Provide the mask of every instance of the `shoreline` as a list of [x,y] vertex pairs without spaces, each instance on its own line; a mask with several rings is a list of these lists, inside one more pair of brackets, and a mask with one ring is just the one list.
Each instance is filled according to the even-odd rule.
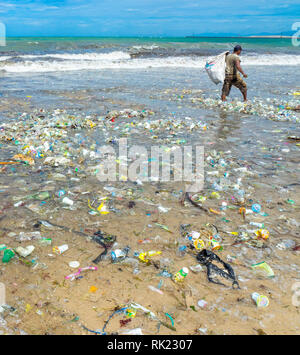
[[[53,151],[45,151],[46,158],[33,156],[35,165],[26,164],[1,168],[3,213],[0,223],[2,237],[0,242],[11,248],[35,246],[34,252],[27,258],[14,258],[7,264],[0,263],[0,268],[6,267],[1,279],[8,289],[7,303],[17,310],[12,315],[6,310],[4,331],[8,334],[89,334],[88,329],[102,331],[103,326],[117,307],[132,309],[132,304],[137,303],[150,310],[160,321],[148,317],[140,310],[132,319],[121,313],[112,318],[105,330],[108,334],[124,332],[141,327],[143,334],[175,335],[244,334],[299,334],[289,291],[300,270],[299,252],[288,248],[281,250],[277,246],[287,238],[285,230],[289,228],[288,239],[297,240],[297,216],[300,204],[297,185],[284,194],[280,192],[283,182],[275,190],[272,178],[275,173],[272,161],[281,162],[274,147],[286,148],[280,131],[286,123],[269,121],[268,130],[272,135],[273,145],[257,137],[255,153],[268,146],[271,156],[261,168],[257,164],[263,157],[240,159],[231,142],[225,140],[231,136],[226,127],[233,127],[236,120],[251,123],[246,114],[227,113],[227,119],[213,120],[209,112],[203,122],[206,126],[192,127],[200,120],[175,122],[174,118],[156,123],[160,116],[157,112],[132,106],[130,111],[124,111],[128,104],[115,104],[115,109],[108,112],[104,108],[90,117],[81,109],[81,116],[59,110],[55,112],[32,108],[25,117],[14,122],[18,129],[9,125],[3,127],[2,136],[3,149],[7,144],[10,154],[13,147],[26,154],[22,148],[25,136],[36,146],[54,139]],[[145,137],[153,144],[174,144],[180,148],[183,130],[202,138],[206,150],[205,159],[206,184],[204,190],[194,196],[194,200],[203,205],[209,212],[198,208],[187,200],[182,202],[183,183],[154,182],[139,184],[129,181],[100,183],[94,173],[99,161],[94,159],[96,138],[105,141],[99,132],[105,132],[106,139],[112,146],[125,134],[128,127],[140,131],[141,136],[134,136],[134,144],[145,142]],[[208,282],[205,267],[199,269],[195,250],[189,250],[181,256],[179,247],[190,244],[181,233],[182,224],[191,224],[191,230],[199,232],[209,250],[208,238],[213,232],[207,224],[217,226],[222,249],[214,252],[223,260],[229,262],[237,277],[241,290],[233,290],[225,279],[226,287]],[[98,265],[98,270],[85,271],[75,280],[65,280],[66,276],[77,271],[68,266],[70,262],[79,261],[80,267],[95,266],[92,262],[104,249],[90,238],[98,230],[116,236],[118,244],[111,247],[107,256]],[[274,279],[254,272],[250,265],[266,261],[276,273]],[[258,292],[267,296],[271,303],[265,310],[258,309],[251,299],[251,292]],[[263,223],[270,232],[268,240],[258,240],[249,222]],[[189,273],[182,285],[175,284],[168,275],[175,273],[184,267],[189,267]],[[112,263],[110,251],[130,247],[129,258]],[[293,180],[293,165],[283,170],[277,168],[275,182],[282,177],[291,184]],[[155,256],[148,265],[133,255],[152,250],[160,251],[161,255]],[[203,104],[198,93],[183,91],[199,109]],[[292,164],[296,153],[294,141],[289,146],[293,154],[285,155],[285,164]],[[70,248],[60,256],[53,252],[53,246],[67,244]],[[262,206],[262,215],[250,211],[254,201]],[[226,172],[230,175],[221,190],[218,181]],[[96,208],[104,201],[108,214],[101,214]],[[71,207],[62,203],[65,196],[74,202]],[[239,211],[242,205],[248,210],[245,220]],[[245,201],[240,200],[239,189],[245,191]],[[18,140],[18,145],[12,145],[10,134]],[[174,325],[169,329],[170,321],[165,314],[171,315]],[[172,98],[172,89],[165,93],[167,99]],[[45,163],[48,158],[60,159],[49,164]],[[66,191],[62,198],[57,195],[58,191]],[[171,126],[173,139],[167,138]],[[283,212],[287,217],[287,222],[281,219]],[[78,99],[78,93],[74,93],[73,100]],[[258,123],[252,122],[253,126],[258,128]],[[240,183],[238,191],[235,187],[236,183]],[[270,168],[272,176],[267,175]]]

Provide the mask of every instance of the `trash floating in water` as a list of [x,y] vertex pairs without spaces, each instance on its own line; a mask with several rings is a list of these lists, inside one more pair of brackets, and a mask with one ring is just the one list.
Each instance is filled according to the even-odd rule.
[[[281,254],[295,254],[296,243],[292,240],[283,240],[278,236],[289,235],[295,239],[296,221],[292,221],[290,212],[298,214],[297,184],[282,188],[264,178],[269,170],[277,177],[277,172],[286,173],[292,172],[289,159],[296,140],[286,138],[290,132],[282,131],[278,149],[263,142],[255,141],[255,149],[267,157],[253,161],[246,156],[238,157],[227,146],[225,151],[217,151],[214,139],[215,126],[196,119],[176,119],[175,114],[169,119],[156,119],[154,113],[129,110],[125,112],[108,112],[106,116],[89,118],[69,115],[64,111],[45,113],[47,118],[40,118],[37,113],[22,116],[13,128],[5,124],[0,133],[1,143],[9,144],[18,139],[18,144],[13,143],[14,151],[5,160],[9,161],[17,150],[24,158],[3,166],[9,177],[20,178],[27,173],[37,177],[30,187],[17,179],[9,205],[2,204],[0,219],[9,210],[18,216],[15,229],[2,231],[7,246],[0,253],[6,252],[6,269],[17,267],[27,253],[19,257],[17,251],[26,251],[26,241],[36,246],[34,260],[39,259],[38,263],[26,260],[38,270],[44,269],[41,279],[59,287],[65,293],[64,302],[72,302],[68,287],[80,292],[84,302],[93,302],[92,307],[98,318],[107,312],[125,318],[117,321],[123,329],[129,322],[141,332],[148,319],[157,321],[157,330],[161,324],[173,331],[175,322],[182,325],[181,302],[174,290],[194,289],[195,280],[205,284],[206,278],[202,271],[206,270],[208,281],[223,285],[227,279],[234,288],[239,288],[238,281],[243,284],[243,289],[249,288],[249,266],[258,259],[269,261],[251,265],[253,270],[261,270],[263,276],[275,277],[269,263],[280,276],[282,270],[297,271],[296,265],[276,265],[276,260],[281,260]],[[97,179],[103,157],[98,149],[100,141],[114,147],[119,144],[119,136],[126,137],[141,131],[150,140],[158,141],[164,152],[172,151],[171,145],[179,146],[188,143],[187,135],[212,132],[204,157],[206,177],[204,189],[197,193],[186,193],[182,186],[172,186],[156,181],[145,183],[138,179],[130,181],[122,177],[118,183],[100,183]],[[188,309],[210,317],[214,320],[215,304],[220,302],[216,296],[217,286],[210,283],[206,293],[191,295]],[[249,113],[250,107],[235,102],[217,106],[223,111]],[[124,307],[122,301],[132,299],[132,290],[140,290],[148,308],[130,303]],[[57,252],[65,252],[60,244],[68,243],[70,249],[65,256],[52,258],[52,242],[59,246]],[[98,270],[96,266],[89,266],[69,275],[70,269],[101,261],[101,274],[86,272]],[[288,114],[284,105],[275,114],[276,118],[293,120],[293,113]],[[122,282],[130,284],[130,292],[122,298],[116,291]],[[260,295],[254,298],[259,308],[269,303]],[[112,291],[113,304],[105,305],[108,289]],[[95,334],[106,334],[100,329],[92,330],[81,327]],[[99,131],[105,132],[97,142],[91,134],[98,135]],[[235,292],[225,290],[226,296],[237,298]],[[0,191],[5,195],[10,187],[2,185]],[[19,176],[9,169],[23,169]],[[287,155],[281,160],[284,149],[290,149]],[[223,313],[230,308],[224,300]],[[234,265],[238,278],[231,266],[222,259]],[[23,212],[31,215],[23,221]],[[122,167],[122,159],[116,159],[118,165]],[[52,263],[58,266],[54,275]],[[178,306],[173,304],[173,295],[176,299]],[[283,195],[277,200],[276,192]],[[74,281],[71,285],[63,279]],[[253,284],[258,278],[252,277]],[[268,189],[268,194],[260,194]],[[141,316],[146,317],[141,324]],[[199,262],[196,266],[195,256]],[[30,165],[31,158],[35,163]]]
[[14,160],[26,163],[30,165],[34,165],[35,163],[34,159],[32,157],[23,155],[24,154],[16,154],[13,158]]
[[227,102],[223,102],[219,99],[207,98],[203,96],[199,97],[191,97],[190,101],[195,104],[200,104],[202,108],[213,109],[219,108],[223,111],[228,112],[238,112],[244,114],[253,115],[263,117],[271,120],[278,121],[286,121],[299,122],[300,120],[298,116],[291,114],[289,107],[296,107],[298,103],[295,101],[287,101],[279,100],[275,98],[265,100],[257,98],[253,98],[252,100],[245,103],[238,101]]

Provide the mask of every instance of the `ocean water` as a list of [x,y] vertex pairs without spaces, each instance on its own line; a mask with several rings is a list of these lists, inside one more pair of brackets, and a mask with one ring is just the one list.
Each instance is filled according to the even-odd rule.
[[[21,113],[40,108],[52,110],[62,108],[76,113],[89,114],[103,114],[109,110],[129,107],[155,110],[163,120],[171,116],[180,119],[192,117],[220,122],[220,113],[217,107],[205,107],[191,103],[190,99],[199,92],[205,97],[215,100],[220,98],[221,85],[217,86],[210,81],[204,69],[206,60],[226,50],[231,50],[238,42],[244,49],[241,58],[243,67],[248,76],[247,80],[249,101],[257,100],[266,105],[275,98],[279,104],[292,100],[300,103],[299,96],[293,96],[294,92],[300,91],[299,71],[300,59],[300,47],[293,47],[291,39],[236,38],[38,38],[9,38],[6,47],[0,47],[1,86],[0,90],[2,101],[0,116],[1,120],[14,119]],[[235,131],[235,122],[238,118],[241,140],[248,138],[249,130],[254,135],[259,134],[258,138],[267,142],[272,139],[272,135],[265,133],[264,129],[278,129],[277,125],[264,117],[252,116],[250,120],[237,113],[233,114],[227,113],[228,126]],[[241,93],[234,87],[228,100],[241,100]],[[298,124],[293,122],[278,124],[290,129],[292,133],[298,130]],[[246,144],[243,148],[243,153],[251,152]],[[240,148],[240,142],[236,142],[238,152]],[[183,93],[187,91],[193,92],[187,96]],[[258,125],[260,130],[256,132]]]
[[56,102],[48,92],[80,90],[94,90],[95,96],[100,91],[118,87],[122,87],[119,93],[115,92],[116,96],[123,96],[126,92],[126,97],[131,99],[144,95],[145,90],[162,90],[169,87],[202,89],[206,91],[209,96],[219,95],[220,89],[209,81],[203,69],[207,59],[212,57],[226,50],[231,50],[235,44],[240,43],[244,49],[242,56],[242,64],[248,74],[249,97],[258,96],[268,97],[281,96],[286,98],[290,91],[296,90],[299,85],[298,68],[300,64],[300,47],[293,47],[291,39],[231,38],[46,38],[8,38],[6,47],[0,47],[0,60],[1,90],[2,96],[30,96],[45,103]]
[[290,39],[266,39],[208,38],[97,38],[12,38],[7,40],[7,46],[0,48],[0,58],[2,70],[7,73],[23,73],[28,72],[32,73],[85,70],[124,69],[165,68],[202,68],[207,58],[226,50],[231,50],[235,44],[239,43],[244,47],[243,58],[244,64],[249,66],[258,65],[270,66],[295,65],[300,65],[300,47],[293,47]]

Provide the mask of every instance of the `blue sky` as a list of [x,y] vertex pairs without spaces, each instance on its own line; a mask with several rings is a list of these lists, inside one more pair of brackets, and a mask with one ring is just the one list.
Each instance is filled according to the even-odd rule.
[[204,35],[243,35],[265,33],[279,33],[291,30],[292,23],[300,21],[300,0],[249,0],[245,1],[227,0],[202,1],[190,0],[9,0],[5,1],[0,0],[0,19],[6,26],[8,36],[85,36],[182,36],[195,34]]

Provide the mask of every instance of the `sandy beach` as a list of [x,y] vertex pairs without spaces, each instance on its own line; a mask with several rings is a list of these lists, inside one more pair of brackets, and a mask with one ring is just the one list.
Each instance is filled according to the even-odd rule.
[[[124,40],[119,42],[107,40],[97,52],[93,41],[79,51],[82,42],[60,43],[60,49],[55,51],[53,42],[40,42],[41,53],[20,51],[17,56],[4,53],[1,58],[2,72],[0,142],[1,173],[0,189],[0,282],[6,286],[6,303],[0,314],[0,334],[122,334],[134,330],[146,335],[277,334],[299,334],[297,293],[300,280],[299,243],[300,174],[299,167],[300,132],[299,127],[300,114],[292,109],[300,104],[299,85],[295,72],[300,60],[298,51],[281,42],[262,50],[260,43],[250,41],[242,62],[248,74],[249,103],[240,102],[240,93],[234,89],[227,103],[220,102],[220,87],[210,82],[203,68],[207,56],[214,56],[225,44],[214,42],[202,44],[187,39],[170,42],[132,43]],[[204,146],[204,188],[190,195],[194,204],[185,195],[186,181],[143,180],[153,160],[150,155],[141,155],[143,166],[134,181],[119,174],[122,164],[118,151],[121,139],[127,139],[128,149],[134,145],[150,150],[155,145],[167,153],[176,148],[183,150],[185,146]],[[205,249],[212,251],[211,236],[222,248],[213,250],[216,255],[232,267],[240,289],[232,289],[232,280],[216,275],[225,286],[208,282],[206,265],[199,263],[191,235],[197,231]],[[107,157],[100,150],[106,145],[117,153],[110,160],[117,165],[116,181],[100,182],[99,177]],[[98,231],[115,238],[106,240],[107,253],[97,265],[92,261],[105,250],[93,237]],[[258,307],[250,296],[255,292],[268,297],[268,307]],[[189,271],[183,282],[174,282],[174,275],[185,266]],[[253,265],[266,262],[275,274],[271,276],[265,270],[254,269]],[[26,257],[21,257],[15,249],[33,246],[34,250]],[[144,263],[140,254],[150,251],[161,252]],[[12,250],[14,256],[7,262],[1,261],[5,251]],[[53,248],[67,245],[69,249],[58,255]],[[71,278],[65,278],[85,267],[92,267]],[[133,164],[138,157],[127,156],[127,164]],[[113,255],[125,250],[125,256],[115,260]],[[16,51],[17,43],[11,42],[12,50]],[[184,224],[189,234],[181,232]],[[162,158],[159,167],[168,163]],[[263,229],[268,237],[260,237]],[[171,177],[177,172],[173,166]]]

